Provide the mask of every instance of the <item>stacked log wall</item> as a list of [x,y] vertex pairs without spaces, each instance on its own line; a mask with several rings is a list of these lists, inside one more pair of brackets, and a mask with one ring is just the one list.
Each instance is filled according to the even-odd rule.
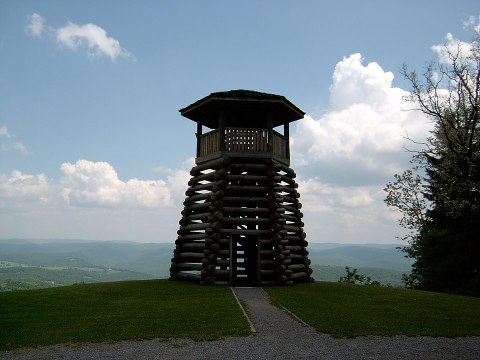
[[[310,281],[311,270],[303,226],[301,208],[294,171],[287,166],[272,159],[221,158],[193,167],[184,205],[170,271],[172,279],[192,280],[207,284],[231,285],[242,270],[249,275],[251,281],[258,285],[288,284]],[[244,269],[232,268],[234,254],[231,253],[237,246],[244,247],[247,264]],[[251,279],[253,270],[256,274],[256,279]]]

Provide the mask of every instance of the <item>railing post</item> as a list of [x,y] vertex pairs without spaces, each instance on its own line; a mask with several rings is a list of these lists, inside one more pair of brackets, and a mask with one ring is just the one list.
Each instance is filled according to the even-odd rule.
[[219,150],[221,151],[225,151],[226,148],[225,143],[225,121],[226,117],[225,112],[224,110],[220,110],[219,113],[219,142],[220,142],[219,146]]
[[197,123],[197,134],[196,132],[197,140],[197,145],[196,154],[197,158],[200,157],[201,151],[202,133],[202,125],[199,123]]
[[289,161],[290,160],[290,156],[289,139],[289,123],[285,123],[284,126],[284,135],[286,143],[286,153],[285,155],[287,160]]
[[268,112],[267,117],[267,129],[268,133],[267,138],[267,148],[269,152],[272,152],[273,150],[273,116],[271,112]]

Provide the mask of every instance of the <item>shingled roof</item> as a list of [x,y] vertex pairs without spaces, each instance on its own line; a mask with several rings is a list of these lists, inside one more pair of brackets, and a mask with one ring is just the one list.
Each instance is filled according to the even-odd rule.
[[273,115],[274,127],[301,119],[305,113],[283,96],[279,95],[249,90],[240,89],[220,92],[215,92],[179,110],[181,115],[210,128],[216,128],[218,125],[218,114],[220,110],[230,113],[231,126],[245,125],[239,123],[246,122],[261,121],[265,113],[269,112]]

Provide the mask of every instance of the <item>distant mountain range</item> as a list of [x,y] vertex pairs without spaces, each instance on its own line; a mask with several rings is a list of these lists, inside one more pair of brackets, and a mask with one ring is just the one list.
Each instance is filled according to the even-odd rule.
[[[25,289],[64,285],[81,282],[94,282],[138,279],[165,278],[169,276],[170,261],[175,245],[171,243],[140,243],[120,241],[95,241],[52,239],[27,240],[23,239],[0,239],[0,290]],[[412,261],[404,257],[403,253],[398,250],[396,245],[375,244],[357,245],[326,243],[312,243],[308,246],[315,279],[327,281],[337,281],[340,276],[345,275],[345,266],[356,268],[362,273],[382,282],[399,285],[402,274],[410,271]]]

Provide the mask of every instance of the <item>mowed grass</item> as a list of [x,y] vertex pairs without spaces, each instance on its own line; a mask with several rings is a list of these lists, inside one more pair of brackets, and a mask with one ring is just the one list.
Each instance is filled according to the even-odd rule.
[[248,325],[228,287],[210,287],[187,283],[173,282],[166,280],[154,280],[78,285],[38,290],[20,291],[0,293],[0,350],[4,350],[21,347],[65,343],[117,341],[130,339],[163,338],[190,338],[196,340],[209,340],[232,336],[244,336],[250,334]]
[[480,298],[467,297],[429,292],[371,286],[365,286],[323,282],[325,283],[301,284],[290,287],[270,287],[265,289],[273,298],[304,321],[320,332],[330,334],[335,337],[352,337],[372,335],[387,336],[400,335],[417,336],[415,335],[457,337],[471,335],[480,335]]

